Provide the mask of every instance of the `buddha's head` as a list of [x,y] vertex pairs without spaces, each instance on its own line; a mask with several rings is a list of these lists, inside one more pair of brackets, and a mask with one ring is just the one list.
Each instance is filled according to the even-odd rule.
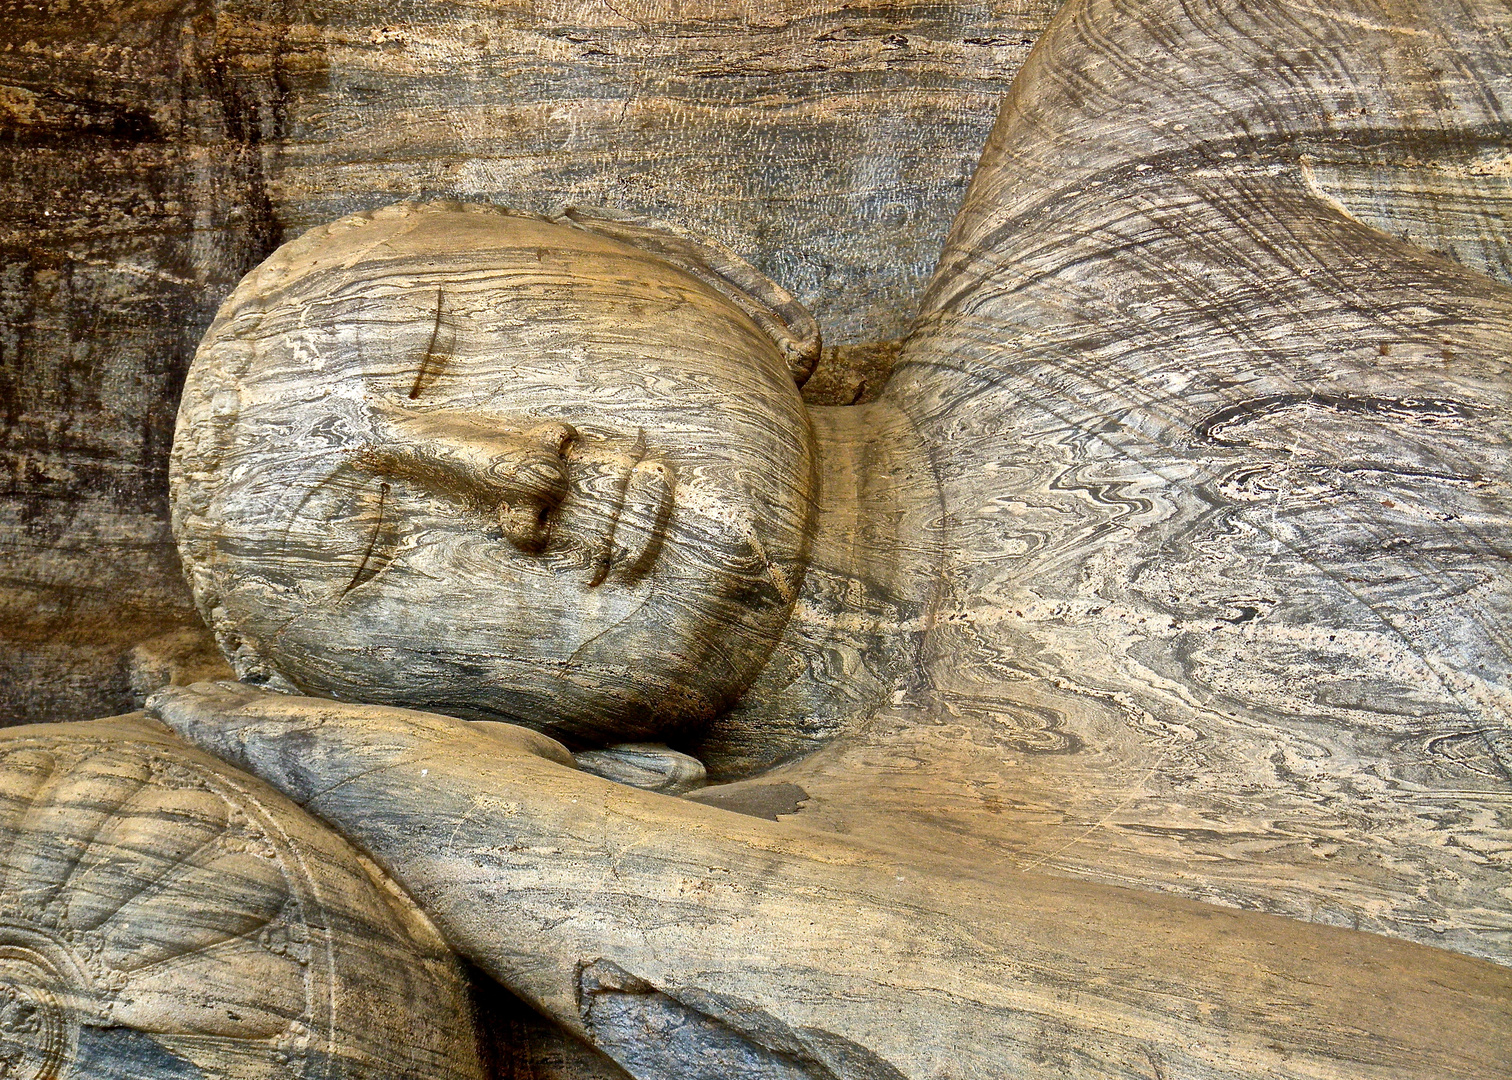
[[818,340],[792,299],[721,250],[612,219],[542,218],[467,204],[395,206],[326,225],[282,247],[237,287],[204,340],[186,383],[172,462],[174,528],[197,603],[242,678],[312,694],[524,723],[577,745],[666,736],[705,720],[733,702],[761,669],[788,620],[804,570],[814,511],[813,438],[794,377],[812,363]]

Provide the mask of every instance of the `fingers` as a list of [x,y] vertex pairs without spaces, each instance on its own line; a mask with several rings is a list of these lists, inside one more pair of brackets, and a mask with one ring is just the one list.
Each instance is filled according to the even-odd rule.
[[537,733],[507,724],[488,724],[486,729],[461,720],[418,711],[272,693],[234,682],[214,682],[162,689],[147,702],[147,710],[188,741],[261,777],[303,805],[332,788],[384,769],[410,768],[423,758],[500,760],[509,756],[543,758],[571,766],[572,758],[563,746]]
[[518,725],[495,721],[471,721],[468,725],[473,732],[483,735],[496,742],[500,753],[521,753],[543,758],[574,769],[580,768],[570,751],[562,744],[546,735]]
[[1083,882],[1070,883],[921,853],[900,855],[611,783],[522,750],[528,739],[429,714],[276,695],[220,684],[165,690],[152,705],[175,729],[283,787],[367,853],[421,904],[453,947],[558,1021],[589,1038],[612,1039],[596,1018],[606,1009],[641,1020],[660,997],[584,982],[585,961],[603,962],[678,1002],[733,1003],[755,1027],[740,1036],[790,1048],[787,1032],[865,1051],[909,1075],[936,1075],[947,1062],[970,1076],[1042,1075],[1037,1030],[1054,1030],[1085,1050],[1086,1074],[1124,1074],[1152,1042],[1184,1048],[1182,1075],[1212,1077],[1419,1076],[1476,1078],[1508,1075],[1503,1035],[1512,988],[1505,968],[1400,941]]

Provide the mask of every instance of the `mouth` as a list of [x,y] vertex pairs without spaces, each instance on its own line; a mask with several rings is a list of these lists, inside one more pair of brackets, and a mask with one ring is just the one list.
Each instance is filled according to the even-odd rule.
[[589,587],[597,587],[611,578],[622,584],[632,584],[641,579],[655,564],[661,552],[674,505],[675,476],[669,463],[646,454],[643,437],[638,439],[632,453],[615,468],[614,495],[606,528],[591,564]]

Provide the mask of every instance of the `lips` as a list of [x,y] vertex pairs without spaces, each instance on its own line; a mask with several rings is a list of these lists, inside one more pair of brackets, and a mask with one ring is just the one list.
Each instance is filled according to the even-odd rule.
[[610,468],[615,475],[612,510],[592,568],[589,586],[595,587],[612,578],[623,584],[634,584],[650,570],[659,557],[674,504],[675,477],[671,466],[661,459],[645,456],[640,445],[638,459],[625,459]]

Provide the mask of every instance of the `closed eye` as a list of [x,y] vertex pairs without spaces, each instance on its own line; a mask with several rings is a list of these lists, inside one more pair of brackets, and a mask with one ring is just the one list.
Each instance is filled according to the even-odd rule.
[[374,523],[351,580],[342,592],[344,596],[371,580],[392,561],[394,554],[393,544],[384,544],[386,517],[391,487],[387,482],[380,483],[376,515]]
[[427,345],[420,359],[416,373],[408,394],[409,400],[417,400],[440,375],[455,344],[455,329],[446,324],[444,316],[444,300],[442,290],[438,287],[432,317],[432,325]]

